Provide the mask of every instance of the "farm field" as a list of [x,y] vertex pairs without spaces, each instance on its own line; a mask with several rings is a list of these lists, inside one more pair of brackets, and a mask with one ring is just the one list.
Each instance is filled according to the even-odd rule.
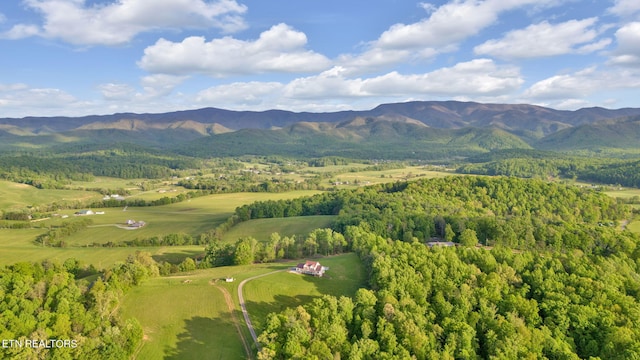
[[607,190],[603,192],[609,196],[616,198],[629,199],[635,197],[639,197],[640,199],[640,189],[630,188],[623,188],[620,190]]
[[[62,261],[72,257],[100,268],[107,267],[118,261],[122,261],[137,250],[150,251],[157,259],[178,263],[188,256],[192,257],[202,253],[204,246],[150,247],[85,247],[94,243],[119,242],[155,236],[163,236],[170,233],[181,233],[195,235],[208,231],[227,219],[238,206],[259,200],[292,198],[314,194],[318,191],[296,191],[284,193],[248,193],[220,194],[197,198],[180,203],[155,207],[129,208],[125,211],[121,208],[93,209],[97,211],[102,209],[106,214],[88,216],[94,222],[90,227],[65,238],[68,248],[43,248],[34,244],[34,239],[47,230],[43,229],[0,229],[0,264],[9,264],[21,261],[41,261],[47,259],[56,259]],[[74,221],[73,213],[77,210],[60,211],[60,215],[70,215],[67,219],[53,218],[38,222],[39,226],[57,225],[64,221]],[[118,229],[117,224],[123,224],[129,219],[146,221],[147,225],[137,230]],[[297,225],[292,225],[295,230]]]
[[631,231],[636,233],[640,233],[640,220],[635,220],[628,224],[627,228]]
[[335,218],[335,216],[317,215],[319,216],[305,216],[282,218],[249,220],[238,224],[225,233],[222,239],[223,242],[234,242],[241,238],[250,236],[260,241],[267,241],[272,233],[277,232],[282,236],[302,235],[305,236],[311,231],[317,228],[327,228]]
[[279,312],[289,307],[295,307],[311,301],[315,298],[324,295],[345,296],[352,297],[358,289],[365,286],[366,276],[364,267],[355,252],[336,256],[313,259],[330,268],[323,277],[316,277],[282,272],[252,280],[244,286],[244,293],[247,309],[257,333],[259,334],[269,313],[274,312]]
[[90,192],[79,190],[41,190],[29,185],[0,180],[0,210],[5,211],[18,211],[23,210],[31,206],[36,206],[44,204],[59,203],[73,203],[97,200],[101,198],[100,194],[94,192]]
[[[70,246],[84,246],[96,243],[103,244],[109,242],[115,243],[158,236],[159,237],[172,233],[185,234],[196,236],[212,229],[224,221],[232,214],[236,207],[256,201],[272,199],[276,200],[281,199],[294,198],[319,193],[315,191],[301,191],[281,193],[247,193],[217,194],[192,199],[179,203],[162,206],[146,207],[136,207],[118,208],[91,209],[95,211],[104,211],[104,215],[93,215],[86,217],[93,221],[92,225],[66,238],[66,243]],[[133,230],[121,228],[117,226],[124,226],[127,220],[143,221],[147,224],[141,228]],[[60,213],[72,216],[74,209]],[[51,225],[64,220],[58,219],[51,219]]]
[[[144,332],[144,340],[136,359],[202,359],[204,354],[213,359],[243,359],[247,358],[242,341],[235,324],[239,327],[252,354],[255,349],[241,314],[237,298],[237,288],[239,281],[257,275],[286,268],[288,264],[262,264],[256,265],[222,267],[185,273],[175,276],[149,279],[126,294],[121,307],[123,318],[134,317],[140,321]],[[234,311],[230,313],[223,291],[230,294]],[[234,277],[236,281],[231,283],[224,282],[225,277]]]
[[137,355],[136,359],[202,359],[204,354],[213,359],[242,359],[246,358],[242,343],[234,325],[222,292],[208,283],[211,279],[221,277],[219,273],[221,269],[213,269],[218,271],[203,271],[191,276],[154,278],[133,289],[126,295],[122,304],[122,312],[123,318],[136,317],[143,326],[144,336],[143,344]]
[[18,230],[0,229],[0,266],[26,261],[31,262],[40,262],[47,259],[62,262],[69,258],[75,258],[87,264],[92,264],[99,269],[107,268],[119,261],[123,261],[130,255],[139,250],[150,252],[156,261],[166,261],[177,264],[187,257],[194,257],[204,252],[204,246],[142,247],[72,247],[62,248],[40,247],[33,244],[33,239],[44,231],[40,229],[24,229]]
[[[202,359],[204,354],[213,359],[247,359],[242,341],[235,324],[239,324],[240,330],[252,353],[256,351],[241,314],[237,296],[237,287],[241,281],[250,277],[295,266],[296,262],[279,263],[222,267],[191,272],[169,277],[153,278],[134,288],[126,294],[121,307],[123,318],[136,317],[143,327],[144,340],[136,359]],[[244,295],[253,325],[262,324],[268,313],[289,306],[297,306],[324,294],[352,296],[359,287],[363,286],[365,274],[356,254],[345,254],[337,256],[318,259],[330,268],[333,273],[324,278],[317,278],[281,272],[252,280],[244,286]],[[222,288],[231,296],[234,309],[233,316],[228,308]],[[229,284],[223,280],[227,277],[233,277],[235,281]],[[255,298],[265,293],[269,298]]]
[[[400,180],[410,180],[418,177],[433,178],[437,178],[455,175],[461,176],[463,175],[450,172],[428,170],[421,166],[411,166],[406,168],[375,171],[371,170],[366,170],[355,172],[346,172],[335,175],[333,179],[327,181],[330,183],[339,182],[343,184],[338,187],[345,187],[363,185],[369,185],[392,182]],[[346,181],[350,184],[345,185]]]

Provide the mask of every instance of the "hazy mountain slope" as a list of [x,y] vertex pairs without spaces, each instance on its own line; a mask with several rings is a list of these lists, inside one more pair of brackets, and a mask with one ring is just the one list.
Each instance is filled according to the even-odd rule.
[[415,101],[403,103],[384,104],[370,110],[330,112],[324,113],[294,112],[281,110],[255,111],[236,111],[213,108],[180,111],[157,114],[142,114],[124,113],[108,115],[97,115],[81,117],[28,117],[20,119],[10,118],[0,118],[0,124],[13,125],[35,132],[45,127],[50,131],[67,131],[80,128],[89,124],[106,123],[116,123],[122,120],[139,121],[146,123],[165,124],[187,121],[205,124],[218,124],[232,130],[251,128],[267,129],[277,127],[284,127],[299,122],[342,122],[360,118],[376,118],[390,120],[416,120],[431,127],[442,128],[453,128],[494,126],[507,129],[512,132],[541,129],[545,135],[563,128],[608,119],[640,115],[640,109],[634,108],[611,110],[600,108],[591,108],[574,111],[565,111],[524,104],[484,104],[472,102],[444,101]]
[[640,117],[633,117],[622,120],[609,120],[591,124],[587,124],[565,129],[545,137],[533,145],[540,150],[569,150],[586,149],[593,150],[605,148],[614,148],[618,149],[635,148],[640,147]]
[[495,149],[530,148],[528,144],[516,136],[500,129],[487,128],[443,129],[431,128],[419,123],[360,118],[349,122],[335,123],[313,123],[301,122],[278,130],[246,129],[199,139],[183,145],[179,145],[176,149],[180,153],[201,156],[225,156],[265,154],[308,156],[340,156],[364,158],[401,158],[420,157],[427,158],[453,156],[466,156]]
[[294,112],[279,110],[257,111],[238,111],[210,108],[155,114],[120,114],[78,117],[31,117],[20,119],[0,118],[0,149],[7,150],[44,149],[61,144],[71,146],[92,144],[131,143],[159,149],[174,149],[186,154],[190,152],[204,156],[251,154],[334,155],[375,157],[396,156],[466,156],[497,149],[536,149],[559,150],[588,149],[593,147],[638,148],[638,120],[640,108],[615,109],[591,108],[574,111],[564,111],[526,104],[484,104],[472,102],[444,101],[415,101],[406,103],[384,104],[370,110],[324,113]]

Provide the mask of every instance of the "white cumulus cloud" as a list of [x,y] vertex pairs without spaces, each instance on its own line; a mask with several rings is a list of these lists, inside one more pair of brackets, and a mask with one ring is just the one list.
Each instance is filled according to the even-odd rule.
[[55,88],[43,88],[31,87],[26,84],[17,83],[19,84],[0,84],[0,112],[5,116],[24,116],[23,109],[29,109],[31,116],[47,116],[58,115],[61,110],[67,110],[73,108],[77,109],[82,107],[85,103],[74,96],[63,90]]
[[204,37],[196,36],[186,38],[180,42],[174,42],[163,39],[158,40],[155,44],[146,48],[143,57],[138,63],[141,68],[149,72],[179,75],[197,73],[210,75],[216,77],[223,77],[235,74],[252,74],[270,72],[293,73],[321,71],[330,65],[330,60],[322,55],[306,49],[307,38],[305,34],[296,30],[285,24],[278,24],[265,31],[254,41],[239,40],[229,36],[215,39],[207,42]]
[[566,99],[584,99],[590,96],[607,91],[616,90],[632,89],[640,87],[640,74],[632,70],[621,68],[617,69],[607,68],[602,69],[592,66],[573,73],[560,74],[538,81],[528,88],[523,94],[525,101],[563,101]]
[[439,6],[428,3],[420,3],[422,7],[429,15],[417,22],[406,24],[399,23],[391,26],[376,39],[368,44],[368,50],[359,55],[344,55],[339,59],[339,63],[354,73],[365,71],[369,69],[378,69],[405,61],[422,60],[432,58],[439,54],[456,51],[461,42],[480,33],[484,29],[494,24],[498,21],[501,14],[507,11],[527,6],[539,7],[558,6],[561,2],[554,0],[454,0]]
[[118,45],[128,43],[139,33],[160,29],[203,28],[218,28],[225,32],[232,32],[247,28],[241,15],[248,9],[234,0],[218,0],[211,2],[200,0],[118,0],[103,4],[87,5],[84,0],[24,0],[25,6],[42,14],[42,24],[16,24],[1,37],[14,39],[37,35],[47,38],[58,39],[77,45]]
[[514,30],[506,34],[502,39],[486,41],[474,48],[475,53],[481,55],[490,55],[502,58],[528,58],[553,56],[579,52],[583,53],[600,50],[611,43],[610,39],[597,40],[598,31],[593,28],[597,21],[596,17],[580,20],[572,20],[558,24],[551,24],[546,21],[531,25],[523,29]]
[[640,3],[636,0],[616,0],[613,6],[607,10],[610,12],[621,17],[628,17],[634,15],[640,11]]
[[616,31],[615,35],[618,47],[614,52],[610,62],[614,64],[628,66],[640,66],[640,22],[633,22],[625,25]]
[[524,83],[518,68],[511,66],[499,66],[489,59],[477,59],[466,62],[459,63],[451,67],[447,67],[423,74],[401,74],[395,71],[379,76],[368,78],[350,78],[346,76],[348,72],[341,68],[335,68],[315,76],[297,79],[286,85],[284,95],[289,98],[320,98],[347,97],[412,96],[497,96],[515,91]]
[[208,106],[212,104],[228,104],[234,108],[244,108],[250,106],[258,106],[269,107],[273,105],[284,85],[277,82],[263,82],[253,81],[243,83],[239,82],[211,87],[201,91],[195,96],[195,102],[199,104]]

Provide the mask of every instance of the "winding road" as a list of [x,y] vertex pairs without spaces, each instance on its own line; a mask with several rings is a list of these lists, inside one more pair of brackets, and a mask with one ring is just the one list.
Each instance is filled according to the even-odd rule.
[[239,284],[238,289],[238,297],[242,313],[244,317],[247,326],[255,344],[258,351],[262,350],[258,341],[257,336],[250,319],[247,310],[242,291],[244,285],[248,282],[252,280],[279,272],[286,271],[286,269],[278,270],[263,274],[251,277],[244,280]]

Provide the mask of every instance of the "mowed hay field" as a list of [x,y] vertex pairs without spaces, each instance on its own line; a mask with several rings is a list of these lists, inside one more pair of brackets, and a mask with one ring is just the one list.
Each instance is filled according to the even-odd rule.
[[325,186],[334,184],[334,182],[338,182],[337,188],[353,188],[361,186],[372,185],[386,183],[409,180],[409,181],[424,178],[439,178],[449,176],[469,176],[465,174],[459,174],[451,172],[437,171],[427,170],[422,167],[407,167],[407,168],[376,171],[365,171],[344,173],[337,175],[325,183]]
[[268,241],[270,235],[275,232],[279,233],[282,236],[289,236],[298,235],[305,236],[314,229],[321,228],[327,228],[336,217],[327,215],[319,215],[315,216],[304,216],[281,218],[258,219],[246,221],[238,224],[225,233],[222,239],[223,242],[234,242],[241,238],[250,236],[260,241]]
[[[283,193],[247,193],[217,194],[192,199],[179,203],[164,206],[119,208],[91,209],[95,211],[105,211],[104,215],[93,215],[86,217],[93,221],[92,225],[64,239],[69,246],[84,246],[96,243],[103,244],[110,242],[116,243],[138,239],[150,238],[155,236],[160,237],[172,233],[185,234],[196,236],[213,229],[232,215],[236,207],[256,201],[287,199],[316,194],[319,191],[295,191]],[[129,229],[123,228],[128,220],[143,221],[147,224],[143,228]]]
[[38,262],[49,260],[63,262],[69,258],[75,258],[86,264],[91,264],[100,269],[108,268],[118,261],[124,261],[128,256],[133,254],[137,251],[145,251],[150,252],[156,261],[167,261],[178,264],[187,257],[194,257],[204,253],[204,246],[176,246],[170,247],[166,246],[158,247],[73,247],[59,248],[43,247],[35,245],[33,240],[45,230],[41,229],[22,229],[18,230],[0,229],[0,266],[13,264],[19,262]]
[[[244,293],[247,309],[250,314],[252,322],[258,335],[264,325],[268,314],[272,312],[279,312],[289,307],[294,307],[310,302],[315,298],[327,295],[352,297],[358,289],[366,286],[366,275],[364,267],[355,252],[340,255],[315,259],[313,259],[330,268],[323,277],[316,277],[291,273],[287,271],[274,274],[252,280],[244,286]],[[304,262],[304,259],[297,262]]]
[[[135,317],[140,321],[144,332],[144,341],[135,358],[139,359],[243,359],[247,357],[236,323],[253,354],[256,350],[240,311],[237,294],[238,285],[244,279],[278,270],[282,271],[249,281],[244,287],[244,294],[251,320],[258,332],[269,312],[303,304],[325,294],[337,296],[352,296],[365,282],[364,269],[358,257],[352,253],[332,257],[320,258],[320,262],[330,267],[327,277],[317,278],[288,273],[286,269],[295,266],[296,262],[277,263],[222,267],[191,272],[169,277],[153,278],[127,292],[121,307],[123,318]],[[229,294],[234,311],[230,312],[221,288]],[[235,282],[227,283],[223,280],[227,277],[233,277]]]
[[194,276],[167,277],[151,279],[127,292],[121,307],[123,318],[135,317],[140,321],[144,332],[143,344],[136,359],[246,359],[246,354],[221,291],[209,283],[212,279],[222,277],[220,270],[214,269],[219,271],[200,271]]
[[[223,267],[196,271],[175,276],[149,279],[126,294],[121,307],[123,318],[133,317],[139,320],[143,328],[144,341],[135,359],[247,359],[242,340],[244,338],[251,353],[256,351],[240,310],[237,295],[237,288],[240,281],[249,277],[287,268],[291,264],[260,264],[256,265]],[[229,293],[233,312],[229,310],[223,291]],[[232,277],[236,280],[229,284],[223,280],[227,277]],[[242,334],[241,338],[238,328]]]
[[[46,259],[65,260],[72,257],[100,268],[108,267],[118,261],[123,261],[137,250],[148,251],[158,260],[178,263],[188,256],[192,257],[203,253],[204,245],[165,247],[91,247],[93,243],[119,242],[156,236],[160,237],[170,233],[182,233],[195,236],[214,228],[232,214],[236,207],[260,200],[293,198],[316,194],[318,191],[295,191],[284,193],[241,193],[212,195],[166,206],[129,208],[125,211],[121,208],[93,209],[95,211],[105,211],[104,215],[93,215],[86,217],[93,221],[93,225],[64,239],[68,247],[62,248],[41,247],[35,244],[36,237],[48,230],[44,228],[36,229],[0,229],[0,264],[10,264],[21,261],[41,261]],[[63,215],[70,215],[68,219],[54,218],[38,222],[39,226],[55,226],[64,221],[78,220],[72,214],[77,210],[66,210],[59,213]],[[145,221],[147,225],[137,230],[129,230],[116,227],[124,224],[128,219]]]
[[90,192],[79,190],[53,190],[49,189],[45,190],[39,189],[29,185],[0,180],[0,210],[5,211],[20,211],[32,206],[37,206],[42,204],[61,203],[67,203],[71,204],[81,202],[91,201],[100,199],[101,195],[95,192]]

